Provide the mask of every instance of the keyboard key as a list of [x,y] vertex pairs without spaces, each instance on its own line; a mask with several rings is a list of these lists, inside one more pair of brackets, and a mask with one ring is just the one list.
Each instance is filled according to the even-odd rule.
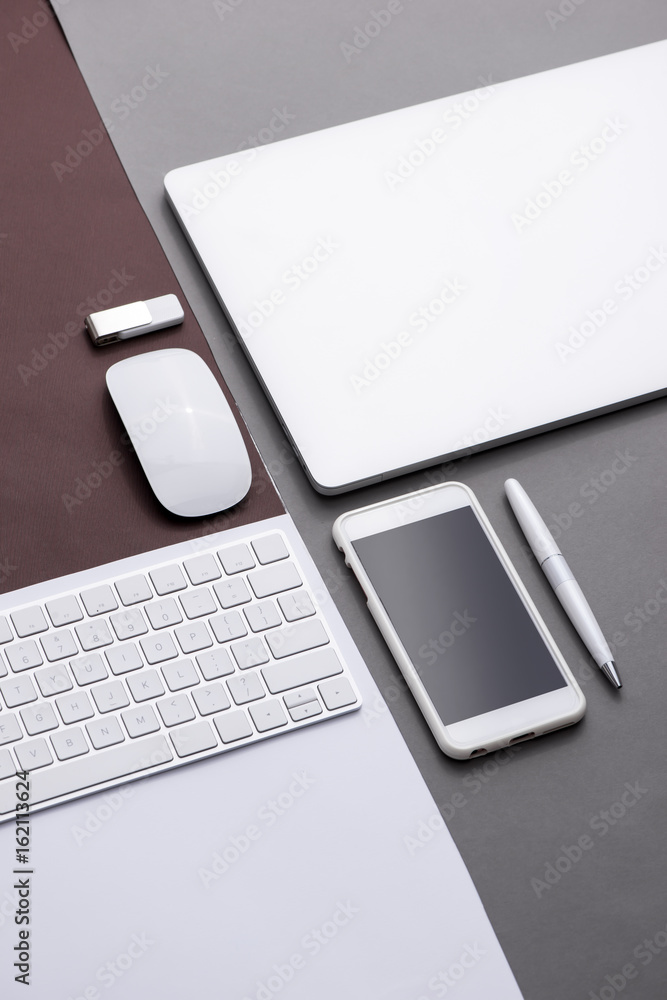
[[342,672],[343,668],[334,650],[330,648],[309,653],[294,660],[276,663],[260,669],[265,682],[271,694],[277,694],[289,689],[318,681]]
[[45,698],[56,694],[61,694],[72,689],[73,685],[69,672],[64,664],[59,664],[52,666],[48,666],[36,671],[34,676],[38,684],[41,693]]
[[214,614],[217,610],[217,606],[213,597],[209,589],[205,587],[201,587],[196,590],[183,593],[179,598],[186,615],[188,619],[194,619],[209,614]]
[[18,637],[23,638],[47,630],[48,624],[40,606],[34,606],[17,611],[12,612],[10,616]]
[[117,711],[128,706],[130,701],[126,688],[121,681],[109,681],[108,683],[98,685],[92,689],[92,695],[99,712],[104,714],[111,711]]
[[4,660],[0,654],[0,678],[8,676],[8,668]]
[[148,633],[148,627],[140,609],[131,609],[110,616],[110,621],[118,639],[123,640]]
[[228,652],[224,649],[217,649],[210,652],[200,654],[195,658],[205,680],[210,681],[220,677],[233,673],[235,669],[230,659]]
[[41,703],[21,709],[20,714],[28,735],[35,736],[44,732],[57,728],[59,724],[51,704],[47,703]]
[[198,622],[175,629],[175,634],[182,651],[187,654],[195,652],[209,647],[213,645],[213,641],[204,623],[202,622]]
[[15,748],[15,752],[20,766],[22,770],[31,771],[48,765],[52,763],[53,759],[47,743],[42,737],[34,740],[18,744]]
[[49,633],[39,639],[48,661],[53,662],[71,656],[75,656],[79,651],[75,641],[70,631],[66,629]]
[[127,643],[121,646],[115,646],[105,651],[105,655],[113,674],[120,675],[136,670],[143,666],[143,661],[135,643]]
[[83,613],[75,596],[69,595],[46,602],[46,608],[53,624],[56,629],[83,619]]
[[95,715],[86,692],[77,692],[72,695],[67,695],[56,698],[56,704],[64,723],[67,725],[84,720]]
[[254,637],[246,641],[232,644],[230,648],[240,669],[244,670],[268,662],[269,657],[261,638]]
[[285,695],[283,699],[285,704],[288,709],[292,709],[313,701],[317,701],[317,696],[314,688],[309,687],[296,691],[292,691]]
[[251,595],[242,577],[237,577],[214,585],[214,590],[222,608],[227,609],[251,601]]
[[236,711],[218,716],[214,720],[214,724],[224,745],[253,735],[253,730],[244,711]]
[[185,589],[187,584],[182,572],[179,566],[175,564],[167,567],[162,567],[152,570],[149,574],[156,591],[159,596],[164,596],[177,591]]
[[5,647],[5,654],[11,667],[14,672],[20,672],[40,665],[44,662],[35,641],[29,640],[25,642]]
[[70,667],[79,686],[83,686],[103,680],[108,677],[108,673],[101,655],[93,652],[91,655],[77,658],[70,661]]
[[298,591],[295,593],[283,595],[278,597],[278,602],[286,621],[291,622],[315,614],[315,609],[309,594],[305,591]]
[[[102,754],[88,755],[70,762],[65,766],[37,772],[31,779],[31,804],[37,804],[58,796],[65,795],[91,788],[100,783],[119,779],[142,770],[173,760],[173,755],[164,736],[158,735],[134,744],[130,743],[111,748]],[[15,794],[13,803],[4,798],[0,806],[0,814],[10,812],[15,806]]]
[[137,738],[158,731],[160,727],[155,713],[150,705],[144,705],[139,708],[133,709],[129,709],[121,713],[122,719],[131,738]]
[[141,647],[148,663],[152,665],[178,656],[178,651],[171,636],[167,634],[156,636],[149,636],[140,640]]
[[252,541],[252,547],[259,562],[262,565],[274,562],[285,558],[290,554],[281,535],[277,534],[271,534],[273,535],[263,536]]
[[267,634],[265,638],[275,658],[278,659],[296,654],[329,643],[329,638],[321,621],[316,619],[289,626],[281,630]]
[[0,715],[0,745],[2,745],[22,738],[23,734],[14,713]]
[[244,613],[253,632],[258,632],[266,629],[275,627],[282,624],[282,620],[273,601],[265,601],[244,609]]
[[0,615],[0,644],[10,641],[14,638],[11,628],[5,616]]
[[136,702],[142,702],[164,694],[164,687],[157,670],[146,670],[136,675],[130,675],[127,679],[128,686],[133,697]]
[[60,762],[89,752],[89,748],[82,730],[78,727],[71,727],[66,730],[55,733],[50,737],[51,742],[53,746],[57,757]]
[[137,575],[120,580],[115,583],[116,589],[123,605],[128,606],[147,600],[149,600],[153,597],[153,593],[144,575],[139,574]]
[[184,659],[175,662],[167,664],[161,668],[164,677],[170,691],[174,692],[194,685],[199,682],[199,677],[196,670],[190,659]]
[[217,747],[217,740],[208,722],[203,721],[181,728],[169,734],[177,754],[181,758]]
[[192,696],[199,712],[203,717],[229,708],[231,704],[221,683],[217,682],[209,685],[199,687],[192,691]]
[[187,695],[178,695],[174,697],[162,699],[156,703],[160,716],[161,716],[165,726],[169,727],[190,721],[195,718],[195,713],[189,700]]
[[7,708],[12,708],[37,700],[37,695],[31,680],[27,675],[23,677],[10,677],[0,683],[0,688]]
[[[9,751],[5,749],[0,749],[0,780],[12,777],[16,774],[16,766],[13,758]],[[14,784],[12,783],[11,787],[7,784],[5,793],[8,803],[8,807],[4,812],[9,812],[10,809],[15,808],[16,800]]]
[[80,594],[81,599],[88,614],[93,616],[114,611],[119,607],[110,586],[102,585],[85,591]]
[[209,619],[209,623],[214,633],[216,640],[221,643],[232,639],[239,638],[247,634],[247,630],[238,612],[232,612]]
[[265,732],[283,726],[287,724],[287,719],[278,699],[263,701],[261,705],[250,705],[249,712],[256,727],[259,732]]
[[316,699],[289,709],[290,716],[294,722],[299,722],[312,717],[322,714],[322,706]]
[[264,569],[256,570],[247,576],[255,596],[259,599],[290,589],[302,586],[302,581],[296,567],[291,563],[278,563]]
[[174,599],[169,598],[163,601],[157,601],[144,606],[144,610],[150,622],[153,629],[159,629],[178,624],[183,620],[182,616]]
[[218,556],[226,573],[230,575],[255,567],[255,562],[246,544],[239,544],[218,551]]
[[86,724],[86,729],[91,742],[95,749],[102,749],[123,742],[125,738],[117,718],[112,715],[105,719],[96,719],[91,722]]
[[265,697],[265,691],[257,675],[251,672],[250,674],[232,677],[227,681],[227,685],[234,701],[238,705]]
[[331,711],[355,703],[357,699],[349,682],[346,678],[342,677],[332,679],[318,685],[318,689],[322,697],[327,708]]
[[105,621],[101,619],[94,622],[85,622],[74,627],[83,650],[88,651],[108,645],[113,642],[113,638]]
[[191,582],[195,586],[221,578],[221,573],[214,557],[209,554],[204,554],[184,561],[184,566]]

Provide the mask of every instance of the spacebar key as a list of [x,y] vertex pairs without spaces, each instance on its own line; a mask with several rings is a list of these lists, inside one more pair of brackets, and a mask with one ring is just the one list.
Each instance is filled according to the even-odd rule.
[[165,738],[160,735],[112,748],[88,758],[79,758],[63,765],[32,772],[30,776],[30,803],[37,804],[55,797],[81,791],[107,781],[121,778],[173,759],[173,755]]
[[316,651],[299,657],[293,660],[275,663],[260,669],[269,690],[273,695],[295,687],[310,683],[341,673],[343,668],[336,654],[331,648]]

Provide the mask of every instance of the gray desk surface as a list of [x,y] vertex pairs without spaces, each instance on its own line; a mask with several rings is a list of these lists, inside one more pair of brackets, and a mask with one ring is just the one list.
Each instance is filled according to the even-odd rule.
[[[304,3],[261,0],[117,0],[72,0],[55,6],[79,63],[135,189],[156,230],[274,478],[453,833],[525,996],[535,1000],[623,996],[663,1000],[667,981],[667,902],[662,882],[667,866],[667,778],[663,764],[666,746],[667,637],[667,401],[661,400],[459,461],[454,469],[433,469],[338,498],[323,498],[311,490],[163,197],[162,176],[175,166],[473,88],[482,76],[496,82],[667,37],[667,7],[659,0],[448,0],[393,0],[391,21],[366,42],[356,34],[386,0]],[[581,725],[471,765],[449,760],[438,751],[330,538],[331,522],[345,509],[425,486],[442,478],[460,478],[476,491],[586,693],[589,709]],[[503,497],[502,482],[510,474],[520,479],[550,522],[562,524],[561,546],[609,637],[614,637],[625,687],[618,696],[592,666],[524,545]],[[571,850],[585,833],[591,840],[587,851]]]

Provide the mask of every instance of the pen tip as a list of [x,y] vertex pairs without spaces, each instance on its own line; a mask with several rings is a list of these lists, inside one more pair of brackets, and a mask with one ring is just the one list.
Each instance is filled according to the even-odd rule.
[[604,674],[613,685],[615,688],[619,689],[623,686],[614,662],[612,659],[601,665],[601,669]]

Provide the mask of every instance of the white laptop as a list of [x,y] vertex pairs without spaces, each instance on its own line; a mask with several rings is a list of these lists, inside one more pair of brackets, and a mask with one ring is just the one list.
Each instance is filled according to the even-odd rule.
[[316,489],[336,493],[664,393],[667,381],[667,128],[667,40],[499,85],[482,81],[474,91],[172,170],[164,180],[168,197]]

